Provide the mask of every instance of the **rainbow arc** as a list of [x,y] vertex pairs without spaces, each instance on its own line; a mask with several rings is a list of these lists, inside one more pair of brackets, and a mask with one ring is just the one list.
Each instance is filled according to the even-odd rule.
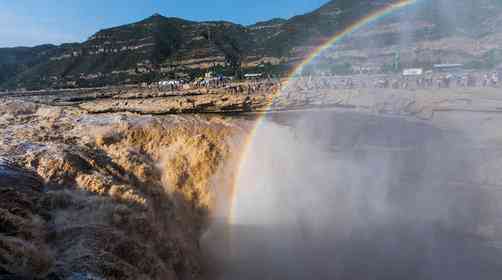
[[[323,44],[316,48],[300,63],[292,70],[288,76],[287,81],[279,90],[277,94],[281,94],[287,87],[289,81],[302,72],[305,67],[311,63],[325,51],[333,47],[343,39],[353,33],[362,28],[380,20],[401,10],[419,2],[421,0],[397,0],[380,7],[350,24],[342,30],[338,32],[330,39]],[[230,205],[230,209],[229,222],[232,223],[234,222],[235,202],[238,191],[246,191],[244,190],[239,190],[238,182],[242,172],[243,164],[246,160],[248,158],[249,148],[256,135],[259,128],[263,123],[265,113],[261,114],[246,140],[241,157],[238,173],[236,173],[237,177],[234,179],[235,185],[232,191]]]

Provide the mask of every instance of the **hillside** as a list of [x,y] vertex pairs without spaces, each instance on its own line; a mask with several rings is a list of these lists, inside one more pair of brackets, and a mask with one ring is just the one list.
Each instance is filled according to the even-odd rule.
[[176,18],[166,18],[158,14],[139,22],[99,31],[85,42],[76,45],[27,48],[0,49],[0,67],[7,70],[0,79],[0,83],[7,87],[28,87],[69,86],[77,84],[81,86],[94,86],[112,83],[131,82],[155,79],[161,74],[174,73],[179,67],[184,73],[196,69],[204,69],[212,65],[239,65],[242,53],[251,53],[254,47],[254,42],[243,26],[227,22],[204,22],[198,23]]
[[[232,75],[244,71],[266,71],[277,74],[283,72],[306,56],[314,48],[327,40],[339,31],[373,11],[396,1],[392,0],[333,0],[314,11],[288,19],[275,19],[246,26],[224,21],[196,22],[156,14],[142,21],[99,31],[85,42],[58,46],[46,45],[30,48],[0,48],[0,89],[26,88],[30,89],[49,88],[84,87],[149,82],[165,78],[193,78],[201,75],[209,69],[228,75]],[[425,0],[418,4],[384,19],[375,26],[361,30],[340,43],[336,51],[327,53],[324,62],[334,72],[340,64],[345,72],[358,67],[370,67],[384,69],[399,52],[403,58],[403,65],[429,65],[436,62],[454,62],[470,64],[479,67],[492,67],[502,60],[499,49],[502,41],[498,27],[502,21],[502,1],[498,0],[441,0],[437,1]],[[483,46],[475,48],[476,42],[482,42]]]

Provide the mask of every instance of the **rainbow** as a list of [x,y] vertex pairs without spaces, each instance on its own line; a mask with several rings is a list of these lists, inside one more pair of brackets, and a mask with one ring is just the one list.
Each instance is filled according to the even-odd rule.
[[[413,5],[421,0],[395,0],[366,15],[335,34],[333,37],[322,44],[313,51],[299,64],[289,73],[286,83],[282,85],[277,94],[279,94],[286,89],[289,81],[294,77],[301,73],[304,68],[326,50],[332,47],[346,37],[359,29],[401,10],[406,7]],[[236,176],[233,181],[234,185],[230,195],[229,216],[229,224],[233,223],[235,220],[235,202],[238,190],[238,181],[243,169],[244,163],[250,151],[251,144],[260,126],[263,122],[267,110],[264,110],[258,118],[254,126],[245,141],[243,151],[241,155],[239,164]]]

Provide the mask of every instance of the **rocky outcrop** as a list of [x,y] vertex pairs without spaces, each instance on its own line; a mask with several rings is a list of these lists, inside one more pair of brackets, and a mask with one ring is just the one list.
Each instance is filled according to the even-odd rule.
[[127,87],[114,87],[98,89],[69,90],[19,93],[12,93],[3,96],[8,100],[22,99],[29,102],[65,108],[71,107],[80,109],[92,114],[105,113],[119,113],[124,112],[159,115],[166,114],[201,113],[228,113],[249,112],[266,110],[271,103],[279,86],[278,84],[268,84],[259,90],[253,90],[254,85],[246,83],[237,83],[215,89],[198,89],[171,91],[155,88]]
[[[289,79],[288,85],[279,90],[280,83],[266,89],[252,92],[246,91],[237,93],[228,88],[205,90],[170,92],[141,88],[114,88],[91,91],[58,91],[32,95],[22,94],[14,94],[6,98],[11,101],[20,98],[29,102],[25,104],[37,103],[64,108],[76,108],[90,114],[123,113],[132,113],[146,115],[159,115],[186,114],[267,112],[312,109],[325,109],[340,110],[349,109],[371,113],[391,114],[416,117],[422,119],[429,119],[433,117],[435,112],[454,111],[489,112],[497,113],[502,111],[502,104],[498,97],[498,87],[479,87],[467,88],[461,87],[425,89],[416,89],[348,88],[304,88],[295,85],[296,79]],[[241,88],[247,88],[248,84],[243,84]]]

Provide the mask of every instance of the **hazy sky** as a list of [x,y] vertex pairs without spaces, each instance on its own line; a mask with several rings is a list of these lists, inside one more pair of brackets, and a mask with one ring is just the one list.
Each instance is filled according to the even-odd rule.
[[320,6],[329,0],[186,0],[48,0],[0,0],[0,47],[25,46],[31,46],[46,43],[59,44],[65,42],[83,41],[100,29],[124,24],[140,20],[156,13],[160,13],[166,16],[174,16],[194,20],[209,20],[222,19],[246,25],[276,17],[288,18],[292,16],[310,11]]

